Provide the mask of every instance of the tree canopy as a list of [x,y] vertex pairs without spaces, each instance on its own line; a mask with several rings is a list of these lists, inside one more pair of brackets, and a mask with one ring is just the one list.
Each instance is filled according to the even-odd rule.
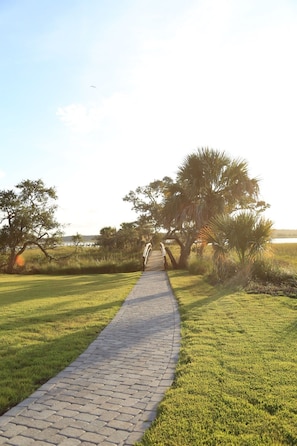
[[95,244],[99,246],[103,249],[108,252],[119,250],[124,250],[127,252],[140,249],[144,242],[150,239],[151,229],[144,224],[140,224],[139,222],[132,222],[128,223],[122,223],[118,230],[114,227],[105,227],[100,230],[100,234],[95,238]]
[[146,186],[137,188],[135,192],[131,191],[123,199],[132,203],[133,209],[144,219],[154,225],[155,229],[164,229],[166,233],[164,238],[175,240],[181,249],[179,259],[176,263],[177,267],[185,267],[193,244],[199,235],[200,230],[207,225],[211,218],[221,214],[230,214],[239,210],[249,210],[259,212],[263,211],[267,206],[263,201],[259,201],[259,181],[255,178],[250,178],[246,160],[232,159],[223,152],[207,148],[201,148],[187,157],[179,168],[175,180],[165,176],[162,180],[155,180]]
[[2,261],[2,266],[7,272],[11,273],[18,257],[30,246],[34,245],[38,247],[47,255],[47,249],[55,244],[60,238],[61,234],[61,228],[55,218],[55,212],[57,207],[55,203],[57,196],[54,188],[45,186],[44,182],[40,179],[35,181],[25,180],[16,185],[15,190],[4,190],[0,191],[0,250]]

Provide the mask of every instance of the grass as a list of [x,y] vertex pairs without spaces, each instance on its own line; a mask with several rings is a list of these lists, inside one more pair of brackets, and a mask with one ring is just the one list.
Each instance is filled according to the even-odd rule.
[[137,280],[139,273],[126,274],[75,276],[14,276],[8,275],[0,276],[0,306],[1,310],[0,325],[0,355],[1,359],[0,376],[0,414],[27,397],[43,383],[56,374],[74,360],[96,338],[98,334],[112,319]]
[[179,303],[182,322],[182,344],[174,384],[168,392],[159,407],[158,416],[139,444],[147,446],[239,445],[237,446],[297,445],[297,419],[296,396],[297,356],[296,352],[297,330],[297,300],[286,297],[273,297],[266,295],[248,295],[244,293],[235,293],[222,289],[214,288],[205,282],[202,277],[190,275],[185,272],[169,271],[170,280]]
[[289,269],[294,269],[296,272],[297,268],[297,244],[295,243],[282,243],[278,244],[272,244],[272,248],[271,246],[273,257],[280,265]]
[[140,250],[127,252],[123,250],[109,252],[97,246],[87,247],[59,246],[48,251],[52,259],[48,259],[38,248],[31,248],[26,250],[22,256],[22,264],[19,266],[15,266],[15,272],[23,274],[81,275],[82,274],[104,274],[141,271],[142,267],[142,258]]
[[[182,343],[173,386],[169,389],[158,409],[158,416],[139,444],[143,446],[218,446],[272,446],[297,445],[297,418],[296,397],[297,355],[296,351],[297,329],[297,299],[281,296],[273,297],[266,294],[248,294],[210,285],[200,276],[179,271],[168,271],[170,280],[179,304],[181,319]],[[1,335],[0,406],[7,407],[26,397],[29,393],[70,362],[91,342],[114,315],[138,277],[139,273],[127,274],[60,277],[44,276],[0,276]],[[276,260],[295,267],[296,245],[285,244],[274,246]]]

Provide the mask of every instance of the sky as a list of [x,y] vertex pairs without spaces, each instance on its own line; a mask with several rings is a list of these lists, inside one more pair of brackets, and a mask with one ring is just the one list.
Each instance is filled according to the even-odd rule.
[[56,218],[64,227],[65,235],[97,235],[104,226],[120,227],[121,223],[134,221],[137,217],[123,197],[132,190],[166,176],[174,177],[188,155],[203,147],[207,147],[224,152],[232,159],[247,161],[250,176],[258,179],[262,199],[271,205],[265,216],[272,220],[275,229],[297,229],[297,214],[294,204],[297,138],[297,0],[0,0],[0,190],[12,189],[24,179],[43,180],[46,186],[55,187],[58,197]]

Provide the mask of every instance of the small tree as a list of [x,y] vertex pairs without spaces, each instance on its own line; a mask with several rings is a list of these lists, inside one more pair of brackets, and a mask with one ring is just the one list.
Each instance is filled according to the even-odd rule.
[[127,251],[134,252],[141,249],[142,243],[142,235],[139,227],[136,222],[132,222],[126,223],[125,222],[120,225],[121,226],[116,235],[117,248],[121,250]]
[[83,243],[83,236],[81,234],[77,233],[76,234],[72,236],[72,241],[76,248],[80,246],[79,245]]
[[259,216],[259,214],[253,212],[243,211],[231,216],[226,214],[215,217],[210,221],[209,225],[201,229],[200,236],[204,244],[211,243],[213,247],[214,255],[214,263],[218,271],[221,272],[224,270],[223,266],[227,256],[233,251],[237,254],[241,268],[252,262],[266,251],[270,240],[273,223],[269,220]]
[[132,252],[139,251],[143,244],[143,242],[151,239],[151,229],[145,221],[142,225],[139,221],[135,222],[128,222],[121,223],[119,231],[114,227],[105,227],[100,230],[100,234],[96,237],[95,244],[99,246],[107,252],[116,251],[121,251]]
[[54,188],[47,188],[40,179],[36,181],[24,180],[16,186],[16,190],[6,190],[0,191],[0,249],[6,260],[2,266],[8,273],[12,273],[17,259],[28,247],[34,245],[41,249],[46,256],[49,256],[47,250],[55,245],[62,235],[61,228],[55,219],[54,215],[56,208],[55,201],[57,198]]
[[117,231],[115,227],[109,227],[111,226],[107,227],[103,227],[100,231],[100,233],[96,238],[96,239],[95,243],[107,251],[111,251],[115,249],[116,247],[116,237]]

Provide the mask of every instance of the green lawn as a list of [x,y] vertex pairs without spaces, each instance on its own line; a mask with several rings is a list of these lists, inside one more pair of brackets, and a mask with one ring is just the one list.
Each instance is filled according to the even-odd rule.
[[170,279],[179,303],[182,322],[182,346],[174,384],[159,407],[159,414],[152,427],[147,431],[141,444],[147,446],[239,445],[297,445],[297,355],[296,351],[297,331],[297,300],[284,297],[272,297],[265,295],[248,295],[244,293],[234,293],[215,289],[205,283],[202,278],[182,272],[170,272]]
[[[202,445],[249,446],[253,445],[264,446],[297,445],[297,355],[296,351],[297,329],[297,299],[264,295],[255,295],[215,288],[205,283],[202,277],[178,271],[169,271],[169,277],[179,304],[182,323],[182,345],[174,383],[159,407],[158,416],[140,444],[144,446],[194,446]],[[138,278],[140,273],[127,274],[72,276],[0,276],[0,355],[1,359],[0,376],[0,407],[2,412],[26,397],[42,383],[62,369],[79,355],[113,317]]]
[[0,275],[0,282],[0,414],[28,396],[37,388],[75,359],[95,338],[114,316],[139,277],[139,273],[125,274],[77,276],[20,276]]

